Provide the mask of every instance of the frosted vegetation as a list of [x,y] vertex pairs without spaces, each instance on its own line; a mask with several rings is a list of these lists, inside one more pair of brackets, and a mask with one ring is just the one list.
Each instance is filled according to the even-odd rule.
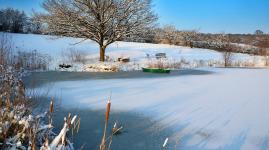
[[[19,34],[11,34],[15,49],[29,52],[36,51],[50,58],[49,65],[49,70],[59,70],[59,64],[69,64],[73,66],[66,71],[92,71],[90,72],[99,71],[124,71],[139,70],[143,67],[147,67],[156,64],[161,63],[168,68],[175,69],[186,68],[209,67],[211,66],[216,67],[223,67],[224,65],[223,53],[207,49],[193,48],[178,46],[162,44],[134,43],[136,42],[116,42],[107,47],[107,62],[101,63],[99,61],[99,55],[98,44],[92,41],[88,40],[78,44],[82,39],[77,38],[50,36],[45,35]],[[267,65],[267,58],[260,56],[245,54],[235,53],[231,57],[231,66],[238,67],[263,67]],[[154,56],[158,53],[166,53],[166,58],[159,60]],[[118,61],[119,58],[129,58],[130,62],[126,63]]]
[[49,110],[39,114],[33,114],[33,104],[38,102],[31,97],[29,97],[26,93],[24,84],[21,78],[24,74],[19,70],[14,69],[10,66],[6,68],[6,66],[0,65],[1,72],[0,77],[0,101],[1,99],[0,108],[0,145],[1,149],[13,150],[20,149],[40,149],[44,150],[53,149],[63,149],[70,150],[74,149],[73,144],[68,140],[67,136],[67,132],[72,128],[72,130],[77,128],[77,120],[76,122],[77,115],[72,118],[70,113],[68,118],[64,118],[64,126],[59,134],[53,133],[53,127],[52,118],[54,110],[53,106],[53,102],[51,102]]
[[[266,110],[267,96],[266,88],[269,84],[266,79],[269,74],[268,69],[241,69],[207,68],[210,67],[224,67],[223,53],[211,50],[168,45],[162,44],[153,44],[126,42],[117,42],[109,46],[107,55],[109,56],[108,62],[102,63],[98,62],[99,55],[97,49],[98,45],[89,40],[79,44],[72,45],[82,39],[68,37],[58,38],[55,36],[24,34],[8,34],[14,43],[11,47],[16,51],[20,50],[31,56],[35,50],[41,56],[45,56],[50,60],[45,70],[59,70],[59,64],[70,64],[74,67],[70,69],[62,69],[69,71],[104,71],[103,67],[110,65],[116,67],[117,71],[128,70],[139,70],[144,66],[152,65],[156,61],[158,66],[159,61],[154,54],[159,53],[166,53],[166,58],[162,59],[163,65],[173,62],[174,69],[195,68],[212,72],[209,74],[200,75],[174,76],[169,76],[166,78],[158,78],[148,79],[144,78],[134,79],[109,79],[74,81],[56,82],[53,86],[47,84],[35,90],[46,92],[50,88],[49,97],[57,95],[62,99],[62,106],[66,108],[89,108],[94,110],[98,110],[103,108],[110,92],[113,92],[113,111],[124,112],[142,113],[152,118],[162,125],[162,129],[166,129],[171,128],[177,132],[168,136],[169,140],[165,140],[163,144],[172,144],[179,147],[198,149],[235,149],[239,148],[244,149],[263,149],[268,146],[266,141],[268,130],[268,126],[266,114],[269,112]],[[264,57],[244,54],[233,53],[233,66],[250,67],[261,67],[265,66]],[[68,119],[66,119],[62,131],[56,136],[50,128],[45,128],[43,136],[47,134],[52,136],[47,140],[42,137],[37,146],[48,146],[61,147],[63,143],[60,139],[65,138],[65,134],[68,130]],[[20,135],[15,134],[9,137],[14,140],[8,140],[10,144],[6,146],[10,148],[32,146],[21,141]],[[30,124],[38,128],[51,127],[51,123],[38,124],[32,123],[31,118],[39,118],[32,114],[20,116]],[[123,58],[129,58],[131,62],[117,62],[118,57]],[[88,68],[89,64],[91,66],[97,66],[97,69]],[[72,142],[70,146],[64,145],[72,149]],[[8,114],[12,112],[8,112],[3,112],[3,114]],[[15,62],[21,57],[16,57]],[[27,108],[23,106],[23,111]],[[5,126],[1,131],[5,131]]]
[[[114,112],[119,113],[141,114],[154,121],[146,128],[150,131],[164,133],[161,138],[162,142],[152,139],[160,149],[199,149],[203,150],[216,149],[226,149],[259,150],[268,149],[269,123],[268,111],[269,61],[269,36],[258,30],[252,35],[230,34],[212,34],[200,33],[196,30],[186,31],[180,31],[173,26],[156,27],[157,16],[152,9],[152,0],[44,0],[42,5],[46,13],[33,12],[33,17],[28,18],[26,13],[11,9],[0,9],[0,149],[14,150],[19,149],[26,150],[69,150],[78,149],[73,142],[73,135],[79,131],[80,125],[79,115],[70,114],[60,120],[62,124],[60,128],[54,129],[54,118],[59,112],[55,110],[62,107],[65,111],[74,110],[90,110],[95,113],[101,110],[104,114],[102,128],[95,132],[102,133],[96,149],[105,150],[110,150],[115,136],[122,133],[123,127],[118,121],[111,122],[111,103]],[[149,74],[141,72],[143,68],[172,70],[170,74]],[[45,98],[54,97],[46,107],[41,102],[42,96],[35,93],[46,93]],[[91,142],[87,131],[92,129],[86,129],[84,134],[86,142]],[[26,87],[24,82],[35,82],[36,86]],[[137,145],[142,143],[134,143],[131,138],[128,144]],[[128,138],[128,131],[124,138]],[[138,137],[142,140],[147,137]],[[137,124],[143,126],[143,122]],[[135,148],[130,146],[126,149]]]

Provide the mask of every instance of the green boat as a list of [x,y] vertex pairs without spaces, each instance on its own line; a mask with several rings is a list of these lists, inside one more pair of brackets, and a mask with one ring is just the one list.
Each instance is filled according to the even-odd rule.
[[157,73],[170,73],[170,70],[168,69],[154,68],[142,68],[143,72]]

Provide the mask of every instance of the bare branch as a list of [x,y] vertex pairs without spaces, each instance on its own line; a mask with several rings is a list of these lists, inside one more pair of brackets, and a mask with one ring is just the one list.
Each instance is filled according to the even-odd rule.
[[144,31],[145,28],[149,28],[152,24],[157,18],[151,9],[151,0],[46,0],[43,4],[44,9],[49,13],[43,14],[37,14],[36,19],[48,25],[48,32],[60,35],[79,37],[92,40],[98,43],[104,50],[110,44],[124,37],[132,36],[133,35],[137,35]]

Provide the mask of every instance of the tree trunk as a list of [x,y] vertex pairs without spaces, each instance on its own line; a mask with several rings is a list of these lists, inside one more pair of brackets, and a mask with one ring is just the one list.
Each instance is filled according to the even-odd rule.
[[99,60],[103,62],[105,61],[105,48],[107,47],[101,46],[100,47],[100,59]]

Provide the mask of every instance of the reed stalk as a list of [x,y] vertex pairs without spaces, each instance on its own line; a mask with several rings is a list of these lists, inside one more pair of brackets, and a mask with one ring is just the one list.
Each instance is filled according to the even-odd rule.
[[106,132],[109,119],[110,113],[111,104],[110,99],[109,99],[107,103],[106,110],[105,124],[103,137],[100,145],[100,150],[105,150],[105,146],[106,136]]

